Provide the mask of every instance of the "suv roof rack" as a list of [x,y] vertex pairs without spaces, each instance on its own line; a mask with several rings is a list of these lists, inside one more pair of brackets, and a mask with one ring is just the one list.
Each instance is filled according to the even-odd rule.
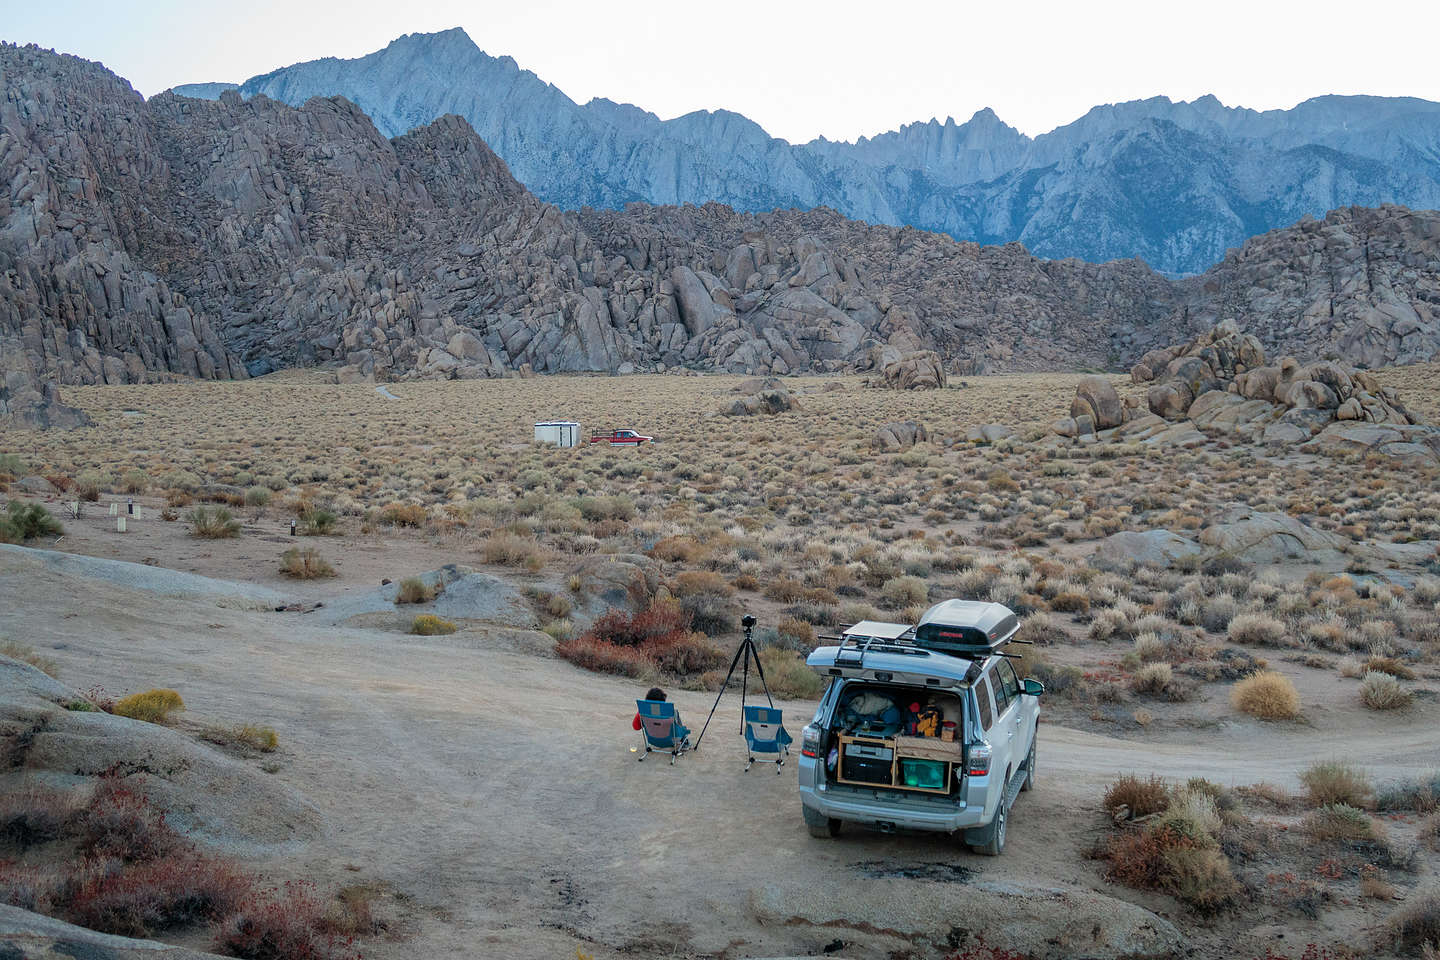
[[862,667],[865,653],[872,650],[916,656],[929,656],[930,652],[913,644],[914,628],[908,625],[887,623],[867,620],[848,626],[836,637],[825,636],[819,639],[837,640],[841,643],[834,661],[837,666]]
[[839,636],[822,636],[818,639],[839,641],[834,661],[835,666],[863,667],[866,653],[870,651],[916,656],[943,655],[980,664],[993,655],[1018,660],[1018,655],[1003,652],[1000,648],[1010,643],[1028,643],[1032,641],[1016,639],[1018,620],[1012,611],[1000,604],[957,600],[949,600],[931,607],[916,626],[866,620],[844,627]]

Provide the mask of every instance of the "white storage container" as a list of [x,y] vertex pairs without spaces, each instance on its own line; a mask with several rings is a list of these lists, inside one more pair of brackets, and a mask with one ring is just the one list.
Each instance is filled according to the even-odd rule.
[[578,446],[581,442],[581,426],[579,422],[563,421],[536,422],[535,427],[534,438],[537,443],[546,443],[561,447],[571,447]]

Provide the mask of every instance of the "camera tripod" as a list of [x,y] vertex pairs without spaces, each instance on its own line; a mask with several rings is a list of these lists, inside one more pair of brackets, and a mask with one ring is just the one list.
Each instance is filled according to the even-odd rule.
[[744,707],[747,694],[749,665],[752,658],[769,706],[773,709],[773,702],[753,638],[753,630],[757,621],[755,617],[747,614],[741,619],[744,630],[744,637],[740,646],[733,658],[724,681],[700,734],[691,750],[697,751],[718,705],[725,693],[737,666],[742,666],[742,707],[740,722],[740,733],[744,737],[745,727]]

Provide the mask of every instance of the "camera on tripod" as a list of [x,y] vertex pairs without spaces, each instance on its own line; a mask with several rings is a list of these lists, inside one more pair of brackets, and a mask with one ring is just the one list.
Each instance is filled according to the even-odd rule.
[[748,690],[748,679],[752,661],[770,707],[774,706],[753,636],[753,630],[757,623],[757,618],[751,614],[745,614],[741,619],[744,635],[739,648],[733,657],[727,673],[704,725],[692,748],[697,752],[721,699],[729,686],[737,667],[741,667],[742,676],[741,689],[741,734],[744,735],[744,715]]

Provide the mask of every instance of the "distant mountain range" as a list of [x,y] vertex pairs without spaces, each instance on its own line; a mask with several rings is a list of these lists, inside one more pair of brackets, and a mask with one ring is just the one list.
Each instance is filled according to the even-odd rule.
[[229,91],[213,102],[165,94],[146,100],[100,64],[39,49],[0,44],[0,88],[17,92],[0,103],[0,144],[12,175],[0,199],[0,418],[51,426],[78,418],[57,403],[58,385],[137,382],[167,377],[244,378],[287,367],[328,366],[345,380],[496,377],[519,373],[713,371],[759,374],[873,371],[916,351],[937,351],[951,373],[1128,366],[1146,352],[1233,316],[1272,352],[1310,359],[1334,355],[1368,367],[1440,356],[1440,214],[1394,207],[1343,209],[1253,238],[1201,276],[1175,281],[1132,259],[1104,264],[1035,258],[1019,244],[984,246],[913,228],[867,224],[824,209],[744,213],[719,204],[563,211],[528,192],[463,118],[451,115],[388,140],[356,105],[341,97],[309,99],[301,108]]
[[[379,52],[354,60],[321,59],[276,70],[238,85],[243,96],[262,94],[298,107],[311,97],[342,95],[360,107],[387,137],[398,136],[449,113],[463,116],[533,194],[563,208],[620,208],[632,201],[666,204],[721,202],[743,212],[828,206],[848,217],[878,224],[912,226],[986,244],[1020,241],[1037,256],[1098,261],[1139,257],[1154,269],[1173,274],[1200,273],[1253,235],[1343,206],[1393,203],[1421,209],[1440,208],[1440,104],[1412,98],[1320,97],[1288,110],[1257,111],[1226,107],[1209,95],[1188,103],[1159,98],[1096,107],[1076,121],[1032,140],[984,109],[963,123],[917,123],[851,144],[818,140],[796,146],[770,136],[757,124],[729,110],[701,111],[666,121],[635,106],[599,99],[580,105],[508,57],[490,57],[459,28],[440,33],[404,35]],[[226,84],[194,84],[174,88],[181,95],[214,99]]]

